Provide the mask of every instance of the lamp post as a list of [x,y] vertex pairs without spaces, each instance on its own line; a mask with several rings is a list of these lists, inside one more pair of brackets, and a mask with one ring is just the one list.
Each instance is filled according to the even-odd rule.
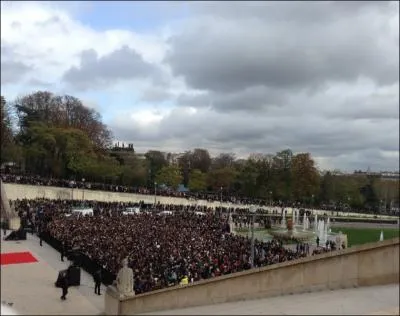
[[82,192],[82,205],[84,205],[84,200],[85,186],[85,178],[82,178],[83,185]]
[[220,207],[219,216],[222,217],[222,192],[223,188],[221,185],[220,190]]
[[270,205],[271,207],[272,205],[272,191],[269,191]]
[[251,232],[251,260],[250,265],[251,263],[251,268],[254,268],[254,264],[255,248],[254,242],[255,244],[254,237],[254,226],[256,210],[257,210],[255,206],[253,205],[251,205],[249,210],[252,215]]
[[312,194],[311,199],[311,209],[313,209],[314,201],[314,194]]
[[154,207],[156,207],[156,205],[157,199],[156,201],[157,197],[157,182],[154,182]]
[[351,205],[350,207],[351,203],[350,205],[351,201],[351,197],[349,197],[347,198],[348,202],[347,205],[348,203],[348,214],[351,210]]

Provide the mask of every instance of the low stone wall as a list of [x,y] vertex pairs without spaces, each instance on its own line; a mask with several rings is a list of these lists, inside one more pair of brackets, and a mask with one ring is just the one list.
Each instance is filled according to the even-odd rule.
[[[154,203],[155,199],[154,195],[145,195],[141,194],[125,193],[102,191],[84,189],[73,189],[60,187],[28,185],[9,183],[4,183],[4,188],[7,195],[10,200],[23,199],[21,198],[33,199],[38,198],[57,199],[92,200],[110,202],[136,202],[143,201],[146,203]],[[156,201],[165,204],[190,205],[203,205],[212,208],[221,206],[221,203],[217,201],[211,202],[204,200],[191,201],[184,198],[157,196]],[[322,215],[325,213],[331,216],[350,216],[373,218],[374,214],[365,214],[342,212],[319,210],[313,210],[314,214]],[[249,207],[249,205],[240,205],[229,203],[222,203],[222,206],[227,207]],[[389,216],[380,216],[379,214],[378,218],[398,219],[397,217]],[[269,207],[267,206],[263,209],[268,209],[269,211],[276,210],[276,207]],[[286,208],[288,214],[292,214],[292,208]]]
[[131,315],[149,312],[182,308],[241,300],[262,298],[272,296],[308,292],[327,289],[334,289],[387,284],[399,282],[399,238],[373,243],[338,251],[305,258],[290,262],[286,262],[270,266],[202,281],[182,287],[169,288],[139,295],[126,299],[119,299],[111,290],[107,291],[105,298],[105,312],[109,315]]
[[[154,203],[155,199],[154,195],[148,195],[128,193],[113,192],[84,189],[75,189],[59,187],[26,185],[19,184],[5,183],[4,185],[8,198],[13,200],[25,198],[30,199],[40,198],[57,199],[91,200],[109,202],[136,202],[143,201],[146,203]],[[195,202],[187,199],[181,198],[158,196],[156,196],[156,201],[165,204],[177,204],[188,205],[195,204]],[[198,205],[206,205],[212,207],[219,206],[220,202],[209,202],[201,200],[197,202]]]

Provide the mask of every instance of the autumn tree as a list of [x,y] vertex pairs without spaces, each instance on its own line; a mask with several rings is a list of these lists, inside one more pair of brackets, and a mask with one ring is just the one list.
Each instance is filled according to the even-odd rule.
[[205,149],[197,148],[192,151],[190,155],[190,160],[191,168],[200,170],[201,172],[206,173],[209,171],[211,164],[211,158],[208,151]]
[[277,153],[274,157],[273,160],[272,176],[274,185],[273,190],[272,189],[274,199],[285,201],[291,200],[292,196],[292,178],[291,167],[292,165],[293,153],[290,149],[286,149]]
[[50,127],[70,128],[79,129],[86,133],[91,141],[97,149],[106,149],[111,146],[112,138],[111,131],[102,123],[100,114],[93,109],[87,107],[77,98],[69,95],[59,96],[46,91],[39,91],[16,99],[13,104],[16,111],[21,129],[21,133],[24,133],[30,122],[40,122]]
[[378,179],[374,182],[374,186],[373,188],[376,193],[377,197],[380,202],[380,204],[381,208],[386,210],[390,209],[391,205],[396,202],[398,203],[399,199],[399,195],[400,189],[399,184],[400,184],[399,180],[389,179]]
[[292,158],[291,166],[292,180],[292,190],[294,199],[298,201],[306,201],[311,202],[312,195],[316,196],[319,192],[319,174],[314,162],[309,153],[299,153]]
[[235,162],[235,155],[232,153],[221,153],[216,157],[212,159],[212,162],[211,167],[214,169],[220,169],[229,167],[233,167]]

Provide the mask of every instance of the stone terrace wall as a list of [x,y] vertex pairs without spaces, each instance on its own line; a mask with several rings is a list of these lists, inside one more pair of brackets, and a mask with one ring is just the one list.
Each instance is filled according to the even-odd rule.
[[286,262],[270,266],[220,277],[210,280],[205,280],[187,286],[170,288],[143,294],[127,299],[117,298],[111,288],[107,290],[105,301],[105,312],[109,315],[131,315],[149,312],[174,309],[249,299],[254,299],[272,296],[296,293],[309,292],[327,289],[334,289],[387,284],[399,282],[399,238],[373,243],[334,252],[306,258],[290,262]]

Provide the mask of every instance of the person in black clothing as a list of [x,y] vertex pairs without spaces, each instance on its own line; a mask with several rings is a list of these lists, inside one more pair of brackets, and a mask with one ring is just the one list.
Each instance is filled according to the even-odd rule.
[[61,252],[61,261],[64,262],[64,258],[66,255],[66,246],[65,242],[62,243]]
[[43,241],[42,236],[42,232],[40,231],[39,233],[40,245],[42,248],[42,243]]
[[102,276],[101,269],[98,269],[94,274],[93,276],[95,284],[95,294],[101,295],[100,290],[101,286]]
[[62,294],[61,299],[64,300],[66,299],[66,295],[68,294],[68,288],[69,284],[68,279],[68,274],[69,273],[65,272],[62,277],[61,282]]
[[319,247],[320,240],[318,236],[316,240],[317,247]]

